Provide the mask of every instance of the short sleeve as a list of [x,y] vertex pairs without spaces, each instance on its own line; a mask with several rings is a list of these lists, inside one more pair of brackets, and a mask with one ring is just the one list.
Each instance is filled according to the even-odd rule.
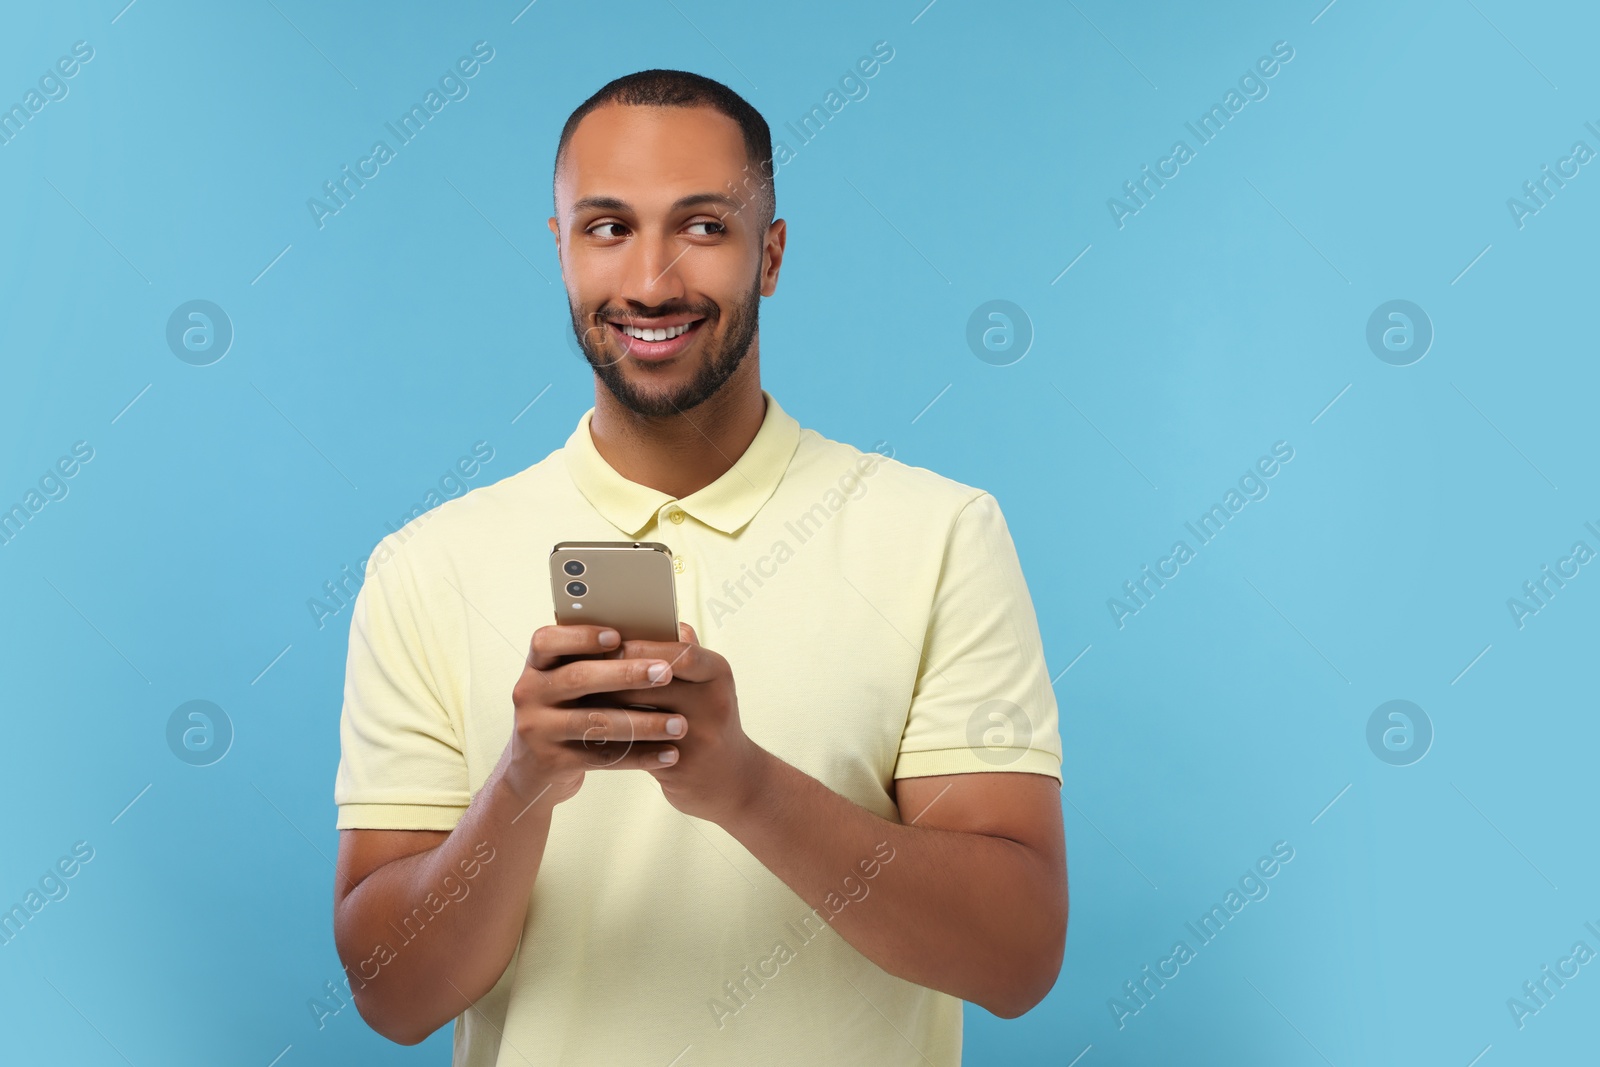
[[341,755],[334,787],[338,828],[452,830],[469,805],[468,767],[458,733],[432,665],[447,661],[448,651],[437,647],[433,629],[422,624],[428,616],[418,611],[416,586],[405,554],[394,546],[391,534],[375,550],[353,609],[340,726]]
[[1056,702],[1046,666],[1035,612],[1009,531],[995,497],[984,492],[967,503],[951,527],[934,596],[917,682],[893,777],[898,778],[982,772],[1030,772],[1061,779],[1062,750]]

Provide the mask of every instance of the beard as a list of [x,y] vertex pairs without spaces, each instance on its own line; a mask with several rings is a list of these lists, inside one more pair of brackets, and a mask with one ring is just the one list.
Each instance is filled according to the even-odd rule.
[[705,354],[692,380],[671,392],[646,391],[636,387],[620,369],[626,353],[613,357],[607,349],[616,344],[610,325],[585,325],[606,322],[609,307],[604,305],[585,315],[569,300],[569,310],[578,346],[597,377],[620,404],[643,417],[662,418],[688,411],[715,395],[733,375],[752,348],[757,331],[760,296],[759,278],[746,297],[729,310],[725,329],[718,340],[715,331],[722,321],[722,308],[714,302],[667,304],[653,310],[655,318],[688,313],[704,317],[696,332],[704,334]]

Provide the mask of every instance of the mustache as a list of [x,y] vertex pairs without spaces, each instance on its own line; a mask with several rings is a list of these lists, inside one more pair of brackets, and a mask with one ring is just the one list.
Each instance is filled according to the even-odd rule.
[[648,320],[688,314],[698,316],[710,320],[720,317],[720,308],[713,302],[674,303],[630,311],[609,307],[601,307],[593,313],[595,318],[602,322],[619,323],[625,319],[632,320]]

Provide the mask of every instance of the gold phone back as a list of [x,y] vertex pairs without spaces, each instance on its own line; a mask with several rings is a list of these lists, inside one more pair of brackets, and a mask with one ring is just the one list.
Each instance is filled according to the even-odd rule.
[[[607,625],[617,630],[624,640],[678,641],[675,583],[669,547],[658,542],[563,542],[556,545],[550,556],[551,593],[556,623]],[[586,589],[580,597],[569,594],[568,584],[581,581]],[[573,576],[565,570],[569,560],[582,564],[582,573]]]

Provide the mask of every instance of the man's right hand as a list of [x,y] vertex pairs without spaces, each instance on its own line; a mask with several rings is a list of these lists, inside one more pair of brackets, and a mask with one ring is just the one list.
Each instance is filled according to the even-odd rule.
[[[353,990],[360,1013],[380,1033],[399,1043],[417,1044],[489,992],[504,974],[519,945],[551,825],[548,818],[522,816],[537,806],[546,817],[555,805],[577,793],[588,770],[666,765],[658,760],[689,728],[681,712],[639,710],[625,705],[653,702],[649,693],[672,680],[671,665],[663,660],[620,657],[621,644],[615,629],[582,625],[543,627],[533,634],[525,669],[513,689],[514,729],[495,769],[452,831],[360,829],[341,830],[335,904],[335,935],[341,961],[363,979]],[[432,918],[424,933],[381,960],[371,950],[413,919],[418,904],[455,879],[476,877],[470,895]],[[473,876],[485,863],[479,848],[493,847],[493,865]],[[658,681],[648,676],[658,666]]]
[[549,625],[534,632],[525,669],[513,689],[515,721],[503,774],[503,782],[530,805],[549,807],[575,796],[589,770],[659,768],[677,760],[676,744],[687,733],[688,723],[682,714],[631,709],[604,698],[607,693],[663,687],[672,680],[671,665],[665,660],[575,657],[606,657],[620,649],[620,637],[614,629],[595,625]]

